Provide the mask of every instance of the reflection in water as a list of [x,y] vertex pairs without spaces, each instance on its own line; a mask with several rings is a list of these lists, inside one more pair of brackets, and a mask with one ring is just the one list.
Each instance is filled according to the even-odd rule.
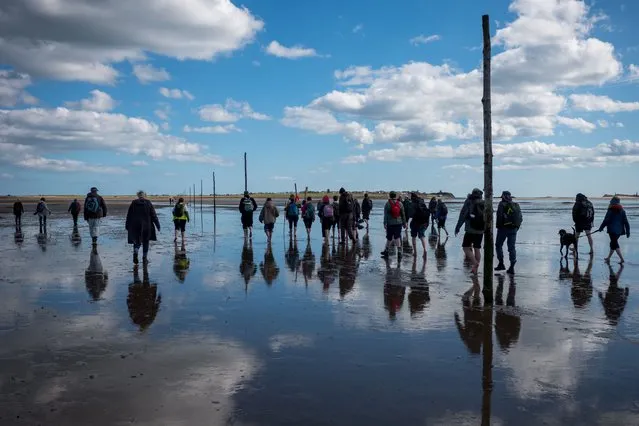
[[180,283],[184,283],[190,266],[190,261],[187,255],[186,249],[183,243],[180,247],[176,241],[174,247],[174,257],[173,270],[176,277]]
[[316,261],[314,253],[312,252],[312,248],[309,240],[306,247],[302,260],[302,271],[304,278],[306,287],[308,286],[309,280],[312,280],[316,265]]
[[357,256],[358,249],[355,244],[351,246],[345,245],[341,245],[338,251],[337,261],[339,269],[339,281],[340,297],[343,298],[353,289],[356,279],[358,268],[359,266]]
[[413,248],[411,244],[411,239],[409,238],[408,231],[405,232],[402,241],[402,245],[403,253],[406,254],[412,254],[413,252]]
[[160,307],[161,301],[161,294],[158,294],[157,285],[150,283],[147,265],[143,266],[143,280],[140,282],[139,273],[139,269],[136,264],[133,271],[134,279],[133,283],[129,285],[129,290],[127,300],[128,311],[132,322],[139,327],[140,331],[144,331],[152,324],[156,317]]
[[441,272],[447,265],[447,261],[446,244],[448,241],[448,237],[445,239],[442,244],[441,237],[438,241],[435,249],[435,253],[437,270]]
[[572,274],[572,278],[571,297],[575,308],[585,308],[591,300],[593,295],[593,289],[591,272],[593,265],[593,257],[592,254],[589,258],[589,262],[586,271],[581,275],[577,257],[574,261],[574,270]]
[[46,233],[39,233],[37,236],[37,241],[40,248],[43,252],[46,252],[47,248],[48,236]]
[[[322,254],[320,260],[320,267],[317,273],[319,279],[322,283],[324,292],[327,292],[331,285],[335,282],[337,275],[337,267],[333,258],[331,254],[331,248],[328,242],[322,245]],[[334,241],[333,244],[333,252],[334,250]]]
[[24,236],[22,232],[20,231],[16,231],[14,235],[14,241],[16,244],[20,244],[24,242]]
[[617,325],[626,305],[629,293],[629,287],[621,288],[618,285],[619,280],[624,268],[623,264],[620,265],[618,271],[615,273],[611,265],[608,263],[609,273],[609,286],[604,296],[602,292],[599,292],[599,298],[604,308],[605,314],[611,325]]
[[426,259],[423,259],[421,269],[417,271],[417,258],[414,256],[410,279],[411,292],[408,296],[408,300],[411,317],[414,317],[423,312],[426,306],[430,301],[429,287],[425,276],[426,264]]
[[289,247],[285,255],[286,264],[291,272],[297,272],[300,265],[300,255],[297,243],[297,240],[291,237],[289,241]]
[[506,352],[517,343],[521,330],[521,318],[515,306],[515,300],[516,288],[515,279],[513,275],[508,274],[509,283],[506,302],[506,307],[503,306],[503,295],[505,279],[504,274],[497,275],[498,283],[495,297],[497,306],[495,316],[495,331],[498,342],[502,350]]
[[70,237],[70,239],[72,246],[77,247],[80,245],[82,240],[78,228],[77,224],[76,223],[73,227],[72,233]]
[[252,245],[252,239],[247,240],[245,239],[243,247],[241,254],[241,262],[239,268],[240,273],[244,279],[245,285],[245,292],[247,289],[247,287],[251,279],[256,275],[257,271],[257,266],[254,260],[254,253]]
[[276,263],[272,250],[271,244],[268,244],[264,255],[264,259],[260,266],[260,271],[267,285],[271,286],[277,278],[279,274],[279,268]]
[[430,233],[428,237],[428,241],[431,248],[431,250],[436,250],[438,243],[439,239],[437,234],[434,234]]
[[463,324],[460,318],[457,312],[454,313],[455,321],[460,337],[468,349],[473,354],[480,354],[483,337],[483,329],[482,312],[480,294],[480,287],[478,277],[473,275],[471,278],[473,284],[471,288],[465,292],[462,298],[463,312]]
[[388,312],[390,320],[395,320],[399,311],[400,311],[404,301],[406,289],[402,284],[400,267],[401,263],[398,263],[396,268],[391,267],[390,261],[387,257],[385,261],[386,265],[386,269],[385,282],[383,290],[384,298],[384,304],[385,308]]
[[362,241],[362,249],[361,251],[363,259],[368,260],[371,254],[372,250],[371,242],[370,241],[370,237],[367,230],[367,233],[363,236]]
[[90,255],[90,261],[85,273],[85,281],[86,289],[93,301],[99,301],[106,288],[108,279],[108,273],[103,267],[99,254],[97,250],[97,246],[93,246]]

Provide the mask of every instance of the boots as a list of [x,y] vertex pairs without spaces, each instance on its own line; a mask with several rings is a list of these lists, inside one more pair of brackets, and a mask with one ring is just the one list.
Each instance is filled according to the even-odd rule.
[[504,261],[500,261],[498,265],[495,269],[495,271],[502,271],[506,270],[505,266],[503,262]]
[[508,269],[507,272],[507,274],[513,275],[515,274],[515,270],[514,269],[515,263],[512,263]]

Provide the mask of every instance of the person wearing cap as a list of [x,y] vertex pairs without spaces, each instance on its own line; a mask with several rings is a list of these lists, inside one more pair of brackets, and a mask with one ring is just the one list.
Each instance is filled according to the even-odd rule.
[[397,255],[400,260],[402,256],[402,245],[401,241],[402,227],[407,228],[407,222],[403,204],[401,202],[397,197],[396,192],[392,191],[389,194],[389,199],[384,208],[384,217],[383,222],[386,233],[386,248],[381,252],[382,258],[388,258],[389,254],[389,250],[393,243],[395,243],[397,247]]
[[510,267],[507,271],[508,274],[514,274],[514,267],[517,261],[516,254],[516,241],[517,233],[522,222],[522,217],[521,210],[518,203],[513,202],[512,196],[509,191],[502,191],[501,200],[498,206],[496,216],[496,223],[497,233],[495,245],[497,258],[499,263],[495,270],[498,271],[505,271],[503,247],[504,242],[507,242],[510,263]]
[[471,194],[469,194],[460,213],[458,221],[455,230],[455,237],[459,234],[462,225],[466,226],[462,246],[466,257],[472,264],[472,273],[477,274],[481,258],[481,247],[485,224],[484,214],[485,208],[485,203],[483,199],[483,193],[479,188],[474,188]]
[[239,206],[239,210],[241,214],[241,221],[244,233],[245,239],[247,236],[252,239],[253,218],[253,214],[258,208],[257,204],[254,198],[249,195],[251,194],[247,191],[244,191],[243,197],[240,201]]
[[88,223],[93,245],[96,245],[99,235],[99,230],[101,219],[107,215],[107,207],[103,198],[98,194],[98,190],[96,187],[92,187],[86,197],[84,203],[84,220]]

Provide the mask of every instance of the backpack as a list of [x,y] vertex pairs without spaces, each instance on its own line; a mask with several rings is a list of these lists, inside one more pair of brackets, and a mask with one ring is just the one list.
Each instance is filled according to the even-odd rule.
[[299,209],[298,205],[294,202],[290,202],[288,207],[287,210],[287,215],[290,217],[298,217],[299,215]]
[[304,217],[307,219],[314,220],[315,220],[315,209],[313,205],[309,203],[307,203],[307,205]]
[[448,209],[446,204],[444,203],[442,203],[440,208],[439,215],[441,217],[446,217],[448,213]]
[[36,212],[38,213],[42,213],[44,210],[44,204],[43,202],[39,202],[36,208]]
[[352,213],[354,209],[354,202],[353,198],[350,193],[345,193],[343,197],[343,202],[344,203],[340,202],[340,211],[342,206],[344,207],[344,212],[347,213]]
[[406,199],[401,203],[403,203],[405,214],[408,220],[414,217],[414,207],[411,199]]
[[325,204],[323,208],[323,217],[326,218],[333,218],[334,216],[334,210],[332,205],[330,204]]
[[100,203],[97,197],[91,196],[86,199],[85,204],[85,210],[90,213],[97,214],[100,210]]
[[584,223],[592,223],[594,220],[594,207],[592,203],[588,200],[586,200],[582,202],[580,210],[580,215]]
[[421,223],[428,224],[430,219],[430,211],[423,200],[419,200],[416,204],[414,215],[414,219]]
[[179,203],[177,204],[176,204],[173,210],[173,216],[177,218],[183,217],[184,215],[185,207],[183,203]]
[[391,217],[397,219],[401,217],[401,210],[400,203],[397,201],[390,200],[392,201],[389,201],[390,205],[390,213]]
[[244,212],[247,213],[251,213],[254,211],[254,207],[253,202],[250,198],[244,198],[243,200]]
[[474,201],[471,207],[470,220],[470,227],[475,230],[483,230],[485,226],[484,211],[485,208],[484,203],[478,200],[479,201]]
[[503,209],[503,215],[504,225],[509,227],[518,228],[521,226],[522,219],[520,207],[517,203],[512,202],[504,204]]

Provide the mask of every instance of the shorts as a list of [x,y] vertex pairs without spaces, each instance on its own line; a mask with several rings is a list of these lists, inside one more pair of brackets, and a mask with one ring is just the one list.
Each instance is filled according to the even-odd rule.
[[402,226],[403,225],[400,224],[396,225],[387,225],[386,233],[386,237],[388,241],[391,241],[395,239],[401,239],[402,233]]
[[413,226],[412,222],[410,228],[411,237],[413,238],[417,238],[417,237],[421,238],[425,238],[425,235],[427,227],[423,225],[417,226]]
[[368,211],[362,211],[362,218],[365,220],[369,220],[370,218],[370,212]]
[[613,234],[609,234],[610,242],[610,248],[611,250],[615,250],[620,248],[618,241],[620,237],[620,235]]
[[248,214],[244,213],[241,217],[241,222],[244,230],[245,229],[253,227],[253,215],[252,213]]
[[483,238],[483,234],[472,234],[467,232],[464,236],[462,246],[464,248],[469,248],[473,247],[476,249],[480,249],[482,245]]
[[575,229],[576,233],[580,233],[586,231],[591,231],[592,227],[592,223],[588,224],[575,224]]
[[437,219],[437,224],[438,228],[445,228],[445,225],[447,217],[445,216]]
[[299,216],[287,216],[287,220],[289,221],[289,226],[297,228],[298,223],[299,219]]
[[332,221],[331,227],[333,228],[337,227],[339,230],[340,226],[340,222],[339,217],[334,217]]
[[185,232],[186,224],[187,221],[185,220],[180,219],[176,219],[172,222],[174,222],[174,226],[176,231],[178,231]]
[[264,231],[267,232],[272,232],[274,229],[274,223],[270,223],[272,224],[264,224]]
[[334,226],[334,221],[331,219],[333,218],[324,218],[321,224],[322,226],[322,230],[325,231],[330,231],[333,226]]
[[306,228],[311,228],[313,223],[313,220],[311,219],[304,218],[303,221]]

